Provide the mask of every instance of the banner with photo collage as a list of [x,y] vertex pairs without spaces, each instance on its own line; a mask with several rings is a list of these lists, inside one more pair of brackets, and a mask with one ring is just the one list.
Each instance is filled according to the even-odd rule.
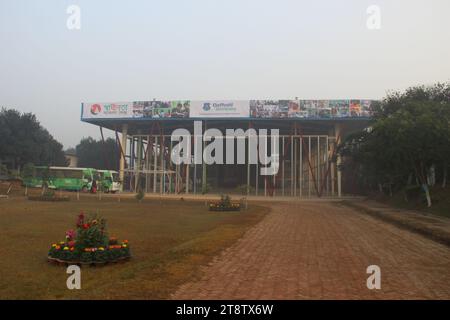
[[198,100],[194,101],[188,100],[143,101],[108,103],[82,103],[82,119],[108,119],[115,118],[175,119],[198,118],[242,118],[265,119],[285,119],[292,118],[315,119],[367,117],[372,116],[372,100],[346,99],[339,100]]

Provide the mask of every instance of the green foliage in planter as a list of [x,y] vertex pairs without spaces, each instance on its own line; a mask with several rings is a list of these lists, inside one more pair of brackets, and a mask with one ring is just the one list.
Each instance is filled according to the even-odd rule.
[[89,215],[87,218],[82,212],[78,217],[76,231],[72,230],[67,230],[65,241],[54,243],[50,249],[48,255],[50,258],[57,259],[62,261],[88,263],[103,263],[117,260],[126,257],[130,257],[130,252],[127,239],[119,244],[116,237],[108,238],[106,227],[106,220],[96,215]]
[[84,214],[80,214],[77,224],[77,239],[76,246],[78,250],[82,251],[86,248],[101,247],[107,247],[109,240],[106,228],[106,220],[96,215],[91,215],[87,218],[84,217]]
[[221,196],[220,205],[224,207],[229,207],[231,204],[231,199],[229,195],[224,195],[222,194]]
[[240,204],[234,203],[231,202],[231,198],[227,195],[221,195],[221,199],[217,202],[213,202],[209,204],[209,210],[212,211],[239,211],[240,209]]
[[93,253],[91,252],[82,252],[80,256],[80,261],[83,262],[88,263],[86,262],[91,262],[93,259]]

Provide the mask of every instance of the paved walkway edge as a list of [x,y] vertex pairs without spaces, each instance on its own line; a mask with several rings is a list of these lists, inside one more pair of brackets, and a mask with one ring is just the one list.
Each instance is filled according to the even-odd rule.
[[[363,203],[358,201],[353,201],[343,200],[341,203],[358,211],[369,215],[382,220],[398,227],[421,235],[429,239],[447,246],[450,247],[450,233],[443,230],[437,230],[429,226],[425,223],[413,223],[410,221],[405,220],[399,217],[394,214],[389,214],[383,211],[383,210],[371,208]],[[417,215],[419,214],[412,211],[405,210],[401,210],[411,215]]]

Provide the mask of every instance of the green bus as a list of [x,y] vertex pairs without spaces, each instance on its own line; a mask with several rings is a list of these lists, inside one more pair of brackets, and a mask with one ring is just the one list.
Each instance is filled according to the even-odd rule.
[[23,182],[26,187],[42,187],[44,177],[47,176],[47,187],[50,189],[77,191],[81,191],[86,192],[91,190],[93,181],[96,177],[97,171],[91,168],[82,168],[60,167],[54,167],[38,166],[34,168],[33,175],[24,179]]
[[121,183],[118,179],[118,173],[117,171],[109,170],[97,170],[98,176],[99,186],[103,192],[108,193],[110,192],[113,193],[120,191],[121,187]]

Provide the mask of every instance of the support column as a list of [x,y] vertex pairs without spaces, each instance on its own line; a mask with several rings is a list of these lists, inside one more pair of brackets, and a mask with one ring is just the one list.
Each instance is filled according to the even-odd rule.
[[190,180],[189,175],[189,164],[186,164],[186,179],[185,190],[187,195],[189,192],[189,178]]
[[282,140],[282,164],[281,162],[282,170],[282,175],[281,179],[282,189],[282,196],[285,196],[285,189],[285,172],[284,168],[285,168],[284,164],[285,156],[285,138],[283,135]]
[[193,193],[196,194],[197,192],[197,163],[196,165],[194,161],[194,174],[193,172],[194,176],[193,181],[194,181],[193,186]]
[[125,159],[125,154],[126,150],[128,125],[125,123],[122,127],[122,138],[120,143],[121,145],[121,149],[123,153],[120,158],[119,178],[121,182],[121,191],[123,191],[124,179]]
[[164,162],[165,144],[164,137],[165,136],[161,135],[160,140],[160,167],[161,171],[160,180],[160,193],[163,194],[165,189],[165,166]]
[[308,139],[308,159],[310,168],[308,168],[309,177],[308,178],[308,197],[312,196],[311,195],[311,184],[312,176],[311,172],[312,168],[311,161],[311,136],[309,136]]
[[303,197],[303,137],[300,137],[300,152],[299,176],[299,183],[300,193],[300,197]]
[[138,136],[137,141],[137,162],[136,166],[134,170],[135,178],[135,187],[134,185],[135,192],[138,192],[140,187],[140,173],[142,169],[142,149],[143,140],[142,136]]
[[[247,170],[246,195],[249,196],[250,188],[250,153],[249,147],[247,151],[247,155],[246,159],[247,163]],[[252,128],[251,122],[250,121],[248,125],[248,129],[249,131],[251,127]],[[233,145],[234,147],[234,144]]]
[[297,195],[297,137],[296,135],[297,133],[295,129],[295,136],[293,141],[294,145],[294,153],[293,169],[293,176],[294,192],[293,196],[296,197]]
[[259,168],[258,161],[255,165],[255,196],[258,196],[259,182]]
[[[337,158],[337,181],[338,197],[341,197],[342,195],[342,186],[341,182],[342,174],[340,167],[342,161],[341,157],[338,153]],[[336,124],[335,127],[335,142],[337,147],[338,139],[342,133],[340,124]]]
[[[320,168],[320,135],[318,135],[317,138],[317,168],[316,173],[317,175],[316,182],[317,187],[320,191],[321,187],[321,181],[320,177],[321,173]],[[319,196],[321,195],[317,194],[318,197],[321,197]]]
[[291,132],[291,196],[294,196],[294,137]]
[[172,193],[173,176],[172,175],[172,167],[171,163],[172,149],[173,148],[171,139],[169,139],[169,151],[167,167],[170,172],[168,176],[169,176],[169,187],[168,192],[169,194]]
[[147,142],[145,156],[145,192],[148,193],[149,185],[149,176],[148,174],[150,161],[149,157],[150,151],[149,146],[150,148],[150,137],[151,136],[147,135],[146,140]]
[[[202,163],[202,194],[206,194],[208,190],[207,189],[207,169],[205,161],[203,160]],[[203,133],[205,133],[207,129],[207,124],[205,119],[204,124],[204,129]],[[205,149],[205,143],[204,139],[202,139],[203,147],[203,152]],[[202,154],[202,159],[203,159],[203,155]]]
[[327,134],[326,141],[326,150],[325,154],[326,156],[325,161],[324,172],[326,172],[326,176],[323,178],[326,179],[326,190],[327,196],[329,196],[329,192],[330,184],[329,185],[330,180],[328,175],[329,173],[329,168],[330,154],[329,138]]
[[156,136],[154,136],[154,147],[153,152],[154,150],[154,154],[153,161],[154,159],[153,168],[153,193],[156,193],[157,175],[157,170],[158,152],[158,137]]

